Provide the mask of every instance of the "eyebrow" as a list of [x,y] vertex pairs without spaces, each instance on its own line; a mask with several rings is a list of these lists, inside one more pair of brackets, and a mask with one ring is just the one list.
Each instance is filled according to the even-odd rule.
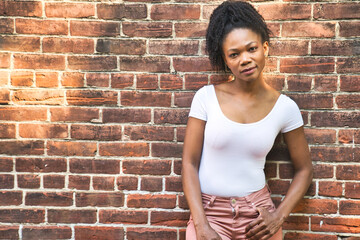
[[[256,41],[252,41],[248,43],[245,45],[247,47],[252,44],[254,43],[258,43]],[[238,50],[235,48],[231,48],[233,49],[230,49],[226,52],[234,51]]]

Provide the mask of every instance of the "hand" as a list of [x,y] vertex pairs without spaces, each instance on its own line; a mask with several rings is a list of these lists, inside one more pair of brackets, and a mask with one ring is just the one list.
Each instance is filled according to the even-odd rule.
[[282,225],[283,221],[280,217],[277,216],[276,212],[269,212],[267,209],[260,207],[256,209],[259,213],[259,214],[258,218],[253,221],[247,226],[245,230],[247,239],[252,240],[264,240],[268,239],[276,233]]
[[218,233],[208,224],[207,225],[203,227],[200,229],[196,229],[196,232],[197,240],[222,240],[222,239]]

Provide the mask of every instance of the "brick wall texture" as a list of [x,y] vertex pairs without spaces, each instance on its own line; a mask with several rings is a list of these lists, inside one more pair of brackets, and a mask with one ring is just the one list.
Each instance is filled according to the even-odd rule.
[[[0,239],[126,239],[131,240],[164,239],[185,240],[185,229],[189,214],[181,184],[181,154],[188,111],[194,92],[204,85],[223,81],[227,76],[212,71],[206,55],[204,37],[210,12],[223,1],[203,0],[190,0],[46,1],[2,1],[0,3]],[[266,81],[278,90],[294,99],[301,108],[315,172],[313,182],[307,194],[284,224],[284,239],[360,240],[360,234],[360,40],[360,0],[258,0],[252,2],[267,21],[272,31],[270,55],[267,60]],[[293,174],[286,147],[280,137],[268,157],[266,172],[274,201],[277,205],[286,192]]]

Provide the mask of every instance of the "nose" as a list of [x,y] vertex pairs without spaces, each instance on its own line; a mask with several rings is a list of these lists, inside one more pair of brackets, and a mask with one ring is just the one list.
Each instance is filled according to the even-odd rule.
[[245,52],[241,54],[240,57],[240,63],[242,66],[246,65],[251,62],[249,55]]

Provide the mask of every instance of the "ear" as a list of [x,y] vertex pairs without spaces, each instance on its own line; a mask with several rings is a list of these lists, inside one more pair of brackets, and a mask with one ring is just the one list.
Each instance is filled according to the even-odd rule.
[[269,52],[269,44],[266,40],[263,44],[264,53],[265,57],[267,57]]

